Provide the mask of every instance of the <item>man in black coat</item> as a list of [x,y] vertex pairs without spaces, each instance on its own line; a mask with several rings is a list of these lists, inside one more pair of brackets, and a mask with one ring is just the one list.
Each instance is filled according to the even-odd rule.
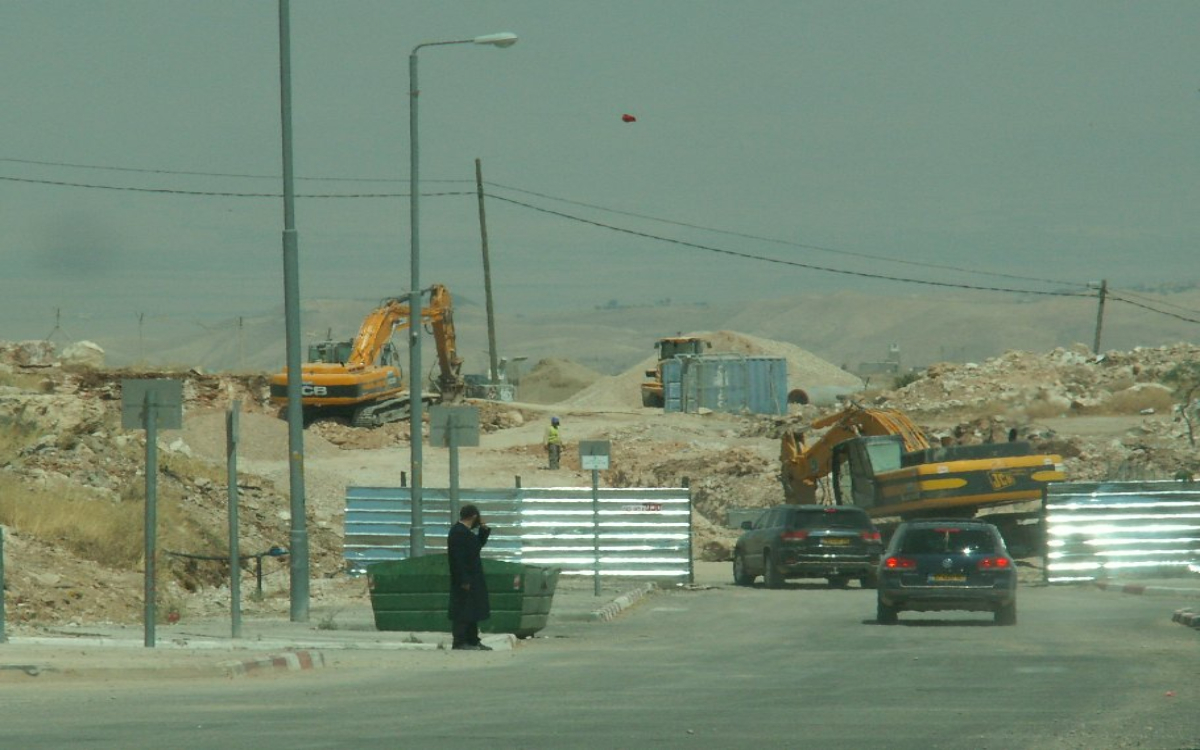
[[[449,618],[452,622],[453,650],[492,650],[480,642],[478,627],[478,622],[490,617],[490,603],[481,558],[481,550],[490,535],[490,529],[481,519],[478,508],[470,503],[460,508],[459,521],[451,527],[447,542],[450,575]],[[478,526],[478,534],[471,531]]]

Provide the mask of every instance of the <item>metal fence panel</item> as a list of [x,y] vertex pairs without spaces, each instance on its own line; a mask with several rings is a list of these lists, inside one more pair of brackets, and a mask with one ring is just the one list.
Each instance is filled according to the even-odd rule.
[[1200,563],[1200,487],[1175,481],[1150,482],[1051,483],[1044,493],[1046,544],[1045,576],[1048,582],[1061,582],[1127,576],[1155,578],[1185,575]]
[[[474,503],[493,530],[483,554],[489,558],[562,568],[564,575],[593,575],[596,569],[596,544],[598,535],[600,575],[692,581],[692,537],[690,492],[685,488],[599,488],[598,528],[593,522],[593,497],[591,488],[552,488],[459,489],[460,503]],[[350,572],[362,572],[370,563],[408,558],[410,549],[411,497],[410,488],[347,487],[344,555]],[[427,552],[443,553],[451,521],[448,491],[444,489],[422,488]]]

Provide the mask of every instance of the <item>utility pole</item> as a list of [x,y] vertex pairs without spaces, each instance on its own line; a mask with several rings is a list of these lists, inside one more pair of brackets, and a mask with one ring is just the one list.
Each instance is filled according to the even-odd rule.
[[1098,308],[1093,349],[1094,354],[1098,355],[1100,352],[1101,338],[1104,310],[1107,293],[1107,280],[1101,280],[1098,295]]
[[488,240],[481,166],[481,159],[476,158],[475,163],[480,227],[485,288],[485,296],[489,350],[489,382],[495,384],[499,378],[497,345],[496,340]]

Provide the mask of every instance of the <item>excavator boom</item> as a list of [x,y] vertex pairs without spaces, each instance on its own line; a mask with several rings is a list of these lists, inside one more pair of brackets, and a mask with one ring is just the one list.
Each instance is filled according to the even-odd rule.
[[806,445],[803,432],[788,433],[783,436],[781,451],[782,473],[785,490],[790,498],[802,503],[815,503],[818,481],[832,472],[832,459],[834,446],[856,437],[898,435],[902,438],[905,450],[911,452],[931,447],[921,431],[904,413],[894,410],[872,409],[853,404],[845,410],[819,419],[812,423],[812,429],[830,429],[811,445]]

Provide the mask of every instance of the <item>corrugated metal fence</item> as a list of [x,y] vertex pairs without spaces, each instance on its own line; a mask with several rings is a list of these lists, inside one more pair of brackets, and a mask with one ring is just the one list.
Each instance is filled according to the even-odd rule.
[[1186,575],[1200,563],[1200,486],[1169,481],[1143,482],[1053,483],[1044,492],[1046,546],[1045,577],[1050,583],[1127,576],[1154,578]]
[[[493,531],[482,554],[495,559],[561,568],[564,575],[593,575],[596,568],[592,489],[588,488],[547,488],[459,489],[460,504],[475,503]],[[685,488],[599,488],[599,571],[602,576],[651,578],[661,580],[692,581],[691,493]],[[362,572],[370,563],[408,558],[410,549],[411,499],[410,488],[347,487],[344,554],[350,572]],[[426,547],[428,553],[443,553],[451,519],[448,489],[422,488]]]

